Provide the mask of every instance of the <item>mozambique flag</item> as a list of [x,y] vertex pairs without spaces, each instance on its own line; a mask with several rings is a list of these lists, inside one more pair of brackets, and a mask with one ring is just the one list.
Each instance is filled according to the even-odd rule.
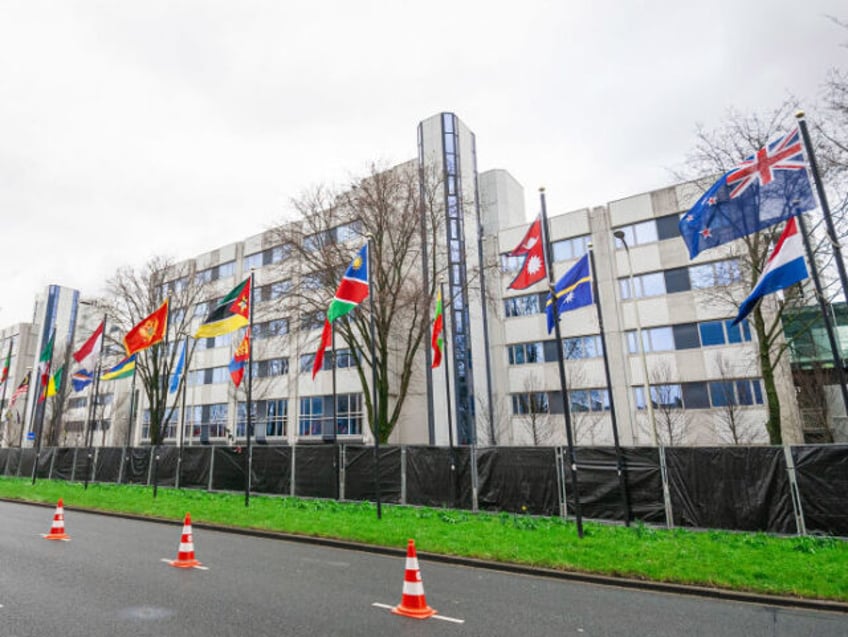
[[325,349],[330,345],[332,332],[331,325],[336,319],[346,315],[358,306],[368,296],[370,287],[368,244],[366,244],[359,251],[346,271],[337,289],[334,297],[328,309],[318,350],[315,356],[312,375],[313,379],[322,366]]
[[195,333],[194,338],[213,337],[229,333],[249,323],[250,287],[250,276],[218,302]]
[[431,341],[433,352],[432,369],[440,366],[442,359],[443,337],[442,337],[444,317],[443,316],[443,308],[441,290],[438,291],[436,299],[436,306],[434,314],[434,320]]
[[131,376],[135,372],[136,362],[136,355],[134,354],[124,359],[108,370],[102,373],[100,380],[106,381],[119,379]]
[[155,344],[163,340],[167,330],[169,307],[169,302],[167,298],[160,307],[133,327],[126,335],[123,340],[127,355],[130,356]]
[[61,385],[61,381],[63,372],[63,367],[60,367],[50,378],[47,388],[46,393],[46,397],[50,397],[58,395],[58,389]]

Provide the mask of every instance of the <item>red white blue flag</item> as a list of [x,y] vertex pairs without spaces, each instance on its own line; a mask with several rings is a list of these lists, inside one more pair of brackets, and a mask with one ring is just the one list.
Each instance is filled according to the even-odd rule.
[[763,271],[752,292],[739,307],[739,313],[732,323],[734,325],[743,320],[752,310],[760,298],[764,296],[786,288],[808,277],[808,273],[804,258],[804,252],[801,234],[798,229],[796,220],[793,216],[788,221]]

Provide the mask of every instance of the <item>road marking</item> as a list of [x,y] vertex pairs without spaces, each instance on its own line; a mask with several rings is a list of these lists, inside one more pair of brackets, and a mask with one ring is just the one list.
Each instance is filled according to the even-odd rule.
[[[465,620],[451,617],[443,616],[437,614],[432,616],[432,618],[450,622],[454,623],[463,624]],[[384,604],[376,602],[373,602],[372,606],[388,610],[393,610],[394,606]]]

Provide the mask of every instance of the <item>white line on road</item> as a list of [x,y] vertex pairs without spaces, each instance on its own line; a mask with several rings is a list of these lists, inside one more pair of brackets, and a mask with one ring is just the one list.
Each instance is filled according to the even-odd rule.
[[[432,616],[432,618],[455,623],[463,624],[465,620],[461,619],[443,616],[437,614]],[[389,610],[393,610],[394,606],[384,604],[376,602],[373,602],[372,606]]]

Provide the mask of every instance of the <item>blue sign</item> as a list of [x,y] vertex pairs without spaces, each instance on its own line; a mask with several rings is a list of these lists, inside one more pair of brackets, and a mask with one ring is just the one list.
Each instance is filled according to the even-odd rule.
[[34,441],[35,439],[35,432],[33,431],[27,432],[26,439],[30,441]]

